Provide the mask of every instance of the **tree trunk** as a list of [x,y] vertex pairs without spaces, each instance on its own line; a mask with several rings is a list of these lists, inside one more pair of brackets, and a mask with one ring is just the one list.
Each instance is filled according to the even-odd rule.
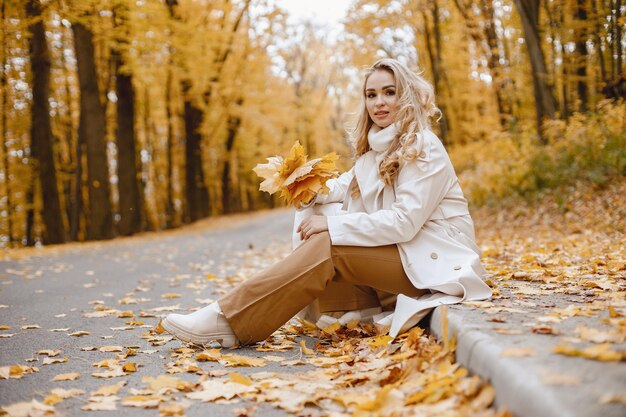
[[[136,146],[135,123],[135,93],[132,81],[132,75],[123,73],[121,69],[124,64],[124,59],[120,50],[112,50],[112,58],[115,64],[115,79],[117,99],[117,109],[116,113],[117,125],[116,133],[117,149],[117,167],[120,219],[118,225],[118,230],[121,235],[130,235],[141,231],[141,214],[143,206],[141,199],[138,180],[138,166]],[[116,17],[120,16],[120,26],[124,25],[127,18],[122,14],[127,12],[119,7],[115,9]],[[125,42],[125,40],[118,40],[118,42]]]
[[[13,242],[12,215],[10,177],[10,166],[7,142],[8,137],[7,133],[7,116],[8,102],[7,98],[8,90],[6,71],[0,71],[0,86],[2,97],[0,112],[0,127],[3,156],[3,163],[4,171],[3,173],[6,199],[7,227],[7,231],[8,237],[7,246],[12,248]],[[3,1],[0,7],[0,15],[2,30],[2,53],[1,64],[3,69],[7,67],[7,41],[5,15],[6,2]]]
[[[507,58],[500,47],[496,29],[496,18],[491,0],[481,0],[480,9],[485,16],[481,28],[473,15],[468,12],[472,5],[464,3],[460,0],[454,0],[457,8],[463,17],[470,35],[478,47],[482,49],[487,59],[487,63],[493,82],[494,90],[499,116],[499,121],[502,128],[507,129],[512,115],[512,103],[504,96],[504,87],[508,81],[503,76],[503,70],[500,61]],[[486,40],[487,48],[482,47]]]
[[[75,133],[73,122],[73,106],[74,100],[71,93],[70,78],[66,56],[61,54],[66,104],[68,109],[68,115],[64,122],[65,134],[69,149],[70,160],[69,164],[71,168],[67,186],[65,190],[66,208],[69,226],[69,239],[75,241],[79,240],[79,236],[82,214],[83,201],[82,192],[82,150],[81,145]],[[65,44],[68,38],[68,31],[64,28],[62,34],[62,42]]]
[[[241,118],[238,116],[230,116],[228,122],[226,148],[226,153],[222,176],[222,204],[224,213],[229,213],[241,211],[241,201],[239,193],[238,191],[233,189],[234,185],[231,176],[231,158],[235,140],[238,130],[241,124]],[[241,105],[242,101],[238,99],[238,105]]]
[[544,55],[541,46],[541,40],[539,36],[539,4],[540,0],[514,0],[517,9],[521,19],[528,53],[532,70],[533,87],[536,109],[536,117],[537,129],[541,142],[545,144],[547,140],[543,134],[542,123],[545,118],[554,119],[556,111],[556,104],[552,91],[552,87],[548,79],[548,74],[546,68]]
[[191,86],[188,81],[184,81],[182,87],[185,98],[184,105],[184,115],[186,139],[185,146],[185,190],[187,205],[187,209],[185,215],[185,222],[192,222],[209,215],[210,211],[210,206],[208,189],[206,184],[202,167],[201,148],[201,135],[198,130],[201,126],[203,114],[201,110],[192,102],[188,95]]
[[[186,223],[192,222],[209,215],[211,211],[209,194],[202,167],[201,148],[200,150],[201,139],[201,135],[198,130],[202,123],[203,114],[201,109],[193,103],[192,99],[189,95],[191,84],[190,80],[183,80],[181,83],[181,88],[184,99],[185,150],[185,194],[183,213],[183,221]],[[179,20],[175,10],[178,5],[178,0],[166,0],[167,7],[171,18]],[[210,96],[210,91],[204,95],[207,101]]]
[[587,65],[587,56],[588,54],[586,45],[587,37],[587,21],[586,0],[577,0],[574,20],[579,28],[575,33],[576,40],[575,43],[575,57],[577,81],[577,87],[578,97],[580,101],[578,109],[581,112],[586,112],[588,109],[588,100]]
[[[443,94],[443,86],[442,78],[443,78],[441,62],[440,37],[439,29],[437,20],[438,16],[438,9],[436,1],[433,2],[434,8],[429,6],[429,11],[431,12],[433,21],[433,33],[431,33],[429,26],[429,20],[426,12],[422,9],[422,14],[424,21],[424,29],[425,41],[433,75],[434,88],[440,110],[442,111],[442,117],[440,121],[440,133],[439,137],[445,146],[448,142],[448,137],[450,129],[449,122],[449,118],[447,114],[447,108]],[[435,45],[433,47],[433,41]]]
[[[600,78],[598,91],[602,91],[607,84],[607,76],[605,64],[605,60],[604,53],[602,49],[605,44],[605,38],[601,36],[603,28],[603,22],[600,17],[596,16],[594,20],[594,34],[595,52],[598,62],[598,66],[600,70],[599,74],[599,78]],[[601,15],[601,5],[599,0],[594,0],[593,8]]]
[[508,124],[511,111],[509,104],[503,95],[503,87],[502,66],[500,62],[501,57],[496,30],[496,20],[492,0],[482,0],[482,11],[485,15],[484,26],[484,31],[488,46],[487,61],[487,65],[491,73],[494,87],[499,115],[499,122],[501,127],[505,129],[508,128]]
[[616,77],[615,82],[616,82],[623,77],[622,72],[622,66],[623,62],[622,57],[623,53],[622,36],[622,30],[623,26],[621,20],[621,0],[615,0],[615,16],[614,21],[618,23],[615,26],[615,36],[612,41],[616,46],[616,56],[617,60],[616,65]]
[[174,179],[174,160],[173,156],[174,152],[174,135],[172,117],[172,72],[171,68],[172,64],[171,59],[168,63],[165,91],[165,102],[167,133],[167,170],[166,223],[166,228],[171,228],[177,226],[176,216],[176,212],[174,204],[174,189],[173,185]]
[[87,240],[113,238],[113,224],[110,187],[105,137],[105,118],[104,109],[100,99],[93,44],[91,31],[80,23],[72,23],[80,89],[80,108],[79,141],[86,143],[88,188],[89,192],[89,206],[87,228]]
[[43,208],[42,216],[45,227],[43,238],[44,244],[64,243],[66,239],[66,232],[64,227],[54,160],[54,150],[48,100],[50,89],[50,57],[47,44],[44,25],[41,19],[41,8],[38,0],[29,0],[26,5],[27,17],[37,19],[29,25],[30,39],[29,46],[32,77],[31,144],[31,148],[36,161],[36,167],[41,185]]
[[115,51],[112,57],[117,61],[116,70],[116,78],[117,110],[116,115],[117,123],[116,136],[118,153],[117,170],[119,198],[119,209],[120,219],[118,225],[120,235],[130,235],[141,231],[141,220],[142,202],[140,196],[138,180],[136,141],[135,134],[135,94],[132,82],[132,76],[120,72],[120,68],[123,64],[122,58],[119,52]]

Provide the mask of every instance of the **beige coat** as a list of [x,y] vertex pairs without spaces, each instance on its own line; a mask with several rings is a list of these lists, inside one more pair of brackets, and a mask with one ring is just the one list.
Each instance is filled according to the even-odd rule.
[[322,214],[327,216],[329,232],[333,245],[370,246],[397,244],[405,272],[417,289],[431,289],[431,294],[415,299],[399,294],[393,315],[385,314],[374,318],[378,323],[390,325],[390,334],[394,337],[413,326],[436,305],[457,303],[466,300],[481,300],[491,296],[491,289],[483,282],[486,272],[480,262],[480,251],[475,242],[474,226],[456,174],[443,145],[433,132],[426,130],[424,136],[424,144],[420,157],[402,166],[394,186],[385,186],[376,205],[381,208],[368,213],[362,197],[358,199],[351,198],[353,180],[361,184],[373,175],[363,167],[373,165],[366,159],[375,157],[373,150],[359,157],[353,168],[339,177],[326,183],[331,192],[327,195],[318,195],[315,206],[295,213],[293,243],[295,248],[300,242],[299,236],[295,231],[302,220],[313,214]]

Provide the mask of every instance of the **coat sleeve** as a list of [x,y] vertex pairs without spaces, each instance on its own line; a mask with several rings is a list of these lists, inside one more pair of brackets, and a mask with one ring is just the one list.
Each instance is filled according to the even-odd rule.
[[412,240],[442,201],[451,185],[455,181],[456,175],[443,146],[436,137],[432,138],[425,137],[424,146],[424,152],[416,159],[405,164],[399,172],[395,189],[395,200],[389,209],[384,209],[371,213],[358,212],[334,216],[328,216],[328,231],[333,245],[362,246],[379,246],[404,242]]
[[354,167],[349,170],[338,177],[327,181],[326,185],[329,189],[329,194],[318,194],[315,201],[316,204],[325,204],[339,202],[343,202],[348,187],[354,176]]

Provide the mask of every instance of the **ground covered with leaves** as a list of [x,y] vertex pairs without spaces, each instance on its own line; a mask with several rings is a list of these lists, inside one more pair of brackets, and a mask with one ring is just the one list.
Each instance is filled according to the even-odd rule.
[[[133,277],[133,289],[120,295],[103,287],[98,279],[77,282],[76,291],[90,291],[93,296],[84,305],[70,305],[51,322],[62,324],[67,317],[69,325],[53,326],[32,318],[25,306],[11,304],[11,288],[47,278],[53,272],[61,277],[73,268],[66,262],[51,262],[44,267],[30,267],[32,251],[20,256],[20,261],[4,263],[0,309],[22,309],[20,321],[0,322],[0,350],[19,352],[23,360],[8,362],[4,353],[0,365],[1,414],[10,416],[117,415],[211,415],[396,416],[508,416],[508,411],[493,407],[495,391],[489,383],[455,363],[453,337],[439,342],[425,330],[417,327],[393,341],[381,328],[356,322],[320,329],[304,321],[293,320],[265,341],[244,349],[204,348],[186,345],[161,332],[157,323],[162,316],[172,311],[184,312],[213,300],[247,277],[289,253],[287,238],[271,243],[271,247],[252,245],[218,261],[188,263],[189,272],[176,270],[176,255],[197,247],[197,241],[186,248],[163,243],[129,254],[144,239],[159,241],[157,234],[125,242],[125,265],[133,265],[145,259],[157,260],[165,272]],[[502,209],[484,208],[473,212],[494,298],[465,306],[485,313],[483,318],[503,337],[528,332],[558,338],[553,354],[581,357],[588,361],[607,361],[624,366],[626,327],[625,201],[626,183],[622,181],[603,190],[578,186],[561,199],[553,195],[533,204],[518,202]],[[577,301],[564,306],[541,302],[556,293]],[[503,352],[503,356],[530,357],[537,353],[522,346]],[[546,375],[556,383],[581,384],[565,375]],[[626,403],[624,393],[616,392],[603,399],[610,403]],[[574,327],[565,325],[578,317],[588,321]],[[528,309],[536,313],[532,322],[526,321]],[[42,290],[32,287],[34,297]],[[99,274],[84,270],[87,277]],[[61,251],[81,251],[80,247]],[[21,398],[8,403],[6,398]]]

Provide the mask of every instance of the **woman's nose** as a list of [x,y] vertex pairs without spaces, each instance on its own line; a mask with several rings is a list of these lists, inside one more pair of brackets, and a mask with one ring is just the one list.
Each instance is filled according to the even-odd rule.
[[378,106],[384,104],[384,101],[382,95],[377,95],[376,97],[375,104]]

